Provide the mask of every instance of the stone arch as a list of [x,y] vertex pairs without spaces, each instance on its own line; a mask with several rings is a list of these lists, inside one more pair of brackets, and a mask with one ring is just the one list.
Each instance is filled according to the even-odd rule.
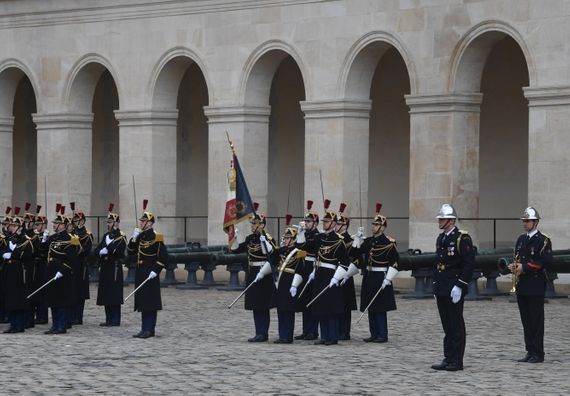
[[395,48],[404,61],[410,81],[410,94],[417,93],[417,81],[414,63],[408,51],[400,39],[394,35],[383,31],[376,31],[368,33],[355,42],[350,49],[344,61],[339,78],[337,90],[338,97],[350,99],[361,99],[368,100],[370,95],[370,88],[375,71],[380,60],[385,53],[392,48]]
[[496,44],[504,38],[509,37],[515,41],[524,55],[529,73],[529,86],[536,84],[536,73],[532,54],[521,34],[512,26],[504,22],[496,20],[491,20],[479,23],[468,31],[458,43],[455,48],[452,55],[451,69],[448,82],[448,90],[451,92],[479,92],[480,88],[482,75],[488,56]]
[[270,92],[274,75],[282,61],[288,56],[292,57],[300,71],[305,89],[305,94],[306,98],[311,98],[311,84],[309,83],[308,70],[298,52],[292,45],[280,40],[269,40],[256,48],[249,57],[244,66],[240,87],[239,97],[242,103],[247,106],[267,106],[269,103]]
[[71,69],[64,87],[62,102],[67,110],[86,114],[91,112],[93,97],[96,87],[101,77],[106,70],[110,73],[117,89],[119,100],[123,97],[122,92],[121,83],[117,73],[114,69],[109,61],[100,55],[96,54],[86,54],[77,61]]
[[39,92],[36,78],[32,71],[24,64],[18,60],[14,59],[7,59],[0,64],[0,116],[12,116],[14,100],[14,96],[19,83],[24,76],[28,78],[32,86],[37,104],[39,105],[38,96]]
[[148,91],[152,100],[152,109],[165,109],[170,110],[176,108],[178,92],[180,84],[189,66],[195,63],[200,70],[205,80],[209,98],[211,98],[212,86],[211,82],[208,76],[206,66],[199,55],[195,52],[185,47],[175,47],[167,52],[162,56],[154,67],[150,80]]

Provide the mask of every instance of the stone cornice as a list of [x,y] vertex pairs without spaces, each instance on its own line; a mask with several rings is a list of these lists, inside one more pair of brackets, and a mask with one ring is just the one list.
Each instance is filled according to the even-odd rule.
[[301,108],[305,115],[305,119],[347,118],[369,118],[372,104],[370,100],[326,100],[322,101],[305,101],[301,102]]
[[4,116],[0,117],[0,133],[11,133],[13,132],[14,118],[15,117],[9,116]]
[[85,130],[91,130],[93,121],[93,113],[84,114],[86,113],[59,113],[37,114],[38,113],[32,115],[37,130],[71,129],[78,130],[84,129]]
[[419,95],[405,95],[406,103],[410,109],[410,114],[417,113],[461,112],[472,112],[479,113],[483,95],[480,93],[454,93],[452,94],[441,94]]
[[[51,10],[41,11],[34,11],[0,15],[0,29],[10,29],[56,25],[92,23],[106,21],[164,17],[221,12],[235,11],[267,7],[278,7],[294,5],[327,2],[332,0],[203,0],[196,1],[178,0],[170,0],[156,1],[149,0],[131,3],[115,4],[119,1],[109,3],[95,7],[71,8],[75,5],[70,2],[70,7],[66,9]],[[41,1],[37,0],[38,8],[41,8]]]
[[265,107],[242,106],[212,107],[207,106],[203,108],[205,114],[208,119],[208,123],[231,123],[244,122],[267,123],[269,122],[269,117],[271,113],[271,109],[269,106]]
[[178,118],[178,110],[115,110],[115,116],[119,123],[119,127],[134,127],[157,126],[161,126],[176,127]]
[[550,87],[527,87],[523,88],[524,94],[529,102],[529,107],[545,107],[570,106],[570,86],[552,86]]

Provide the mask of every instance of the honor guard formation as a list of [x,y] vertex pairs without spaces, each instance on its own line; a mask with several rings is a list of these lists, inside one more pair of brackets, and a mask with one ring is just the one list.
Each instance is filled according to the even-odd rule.
[[[291,224],[292,215],[286,214],[286,227],[281,240],[277,241],[265,230],[266,218],[256,202],[250,220],[250,232],[240,244],[234,236],[231,253],[247,253],[246,289],[230,306],[245,294],[245,309],[253,312],[255,333],[247,342],[265,342],[269,340],[270,310],[277,307],[279,337],[273,343],[289,344],[297,340],[313,341],[315,345],[331,346],[351,339],[352,311],[358,310],[354,277],[361,274],[360,319],[367,313],[370,336],[362,340],[368,343],[386,343],[389,339],[387,313],[397,309],[392,283],[399,271],[397,241],[385,233],[388,226],[387,218],[381,213],[382,205],[378,203],[370,225],[372,234],[365,238],[362,225],[353,236],[347,232],[350,222],[346,203],[341,203],[337,212],[331,209],[329,200],[325,200],[322,218],[312,209],[313,201],[307,201],[306,212],[298,225]],[[10,325],[3,333],[20,333],[34,326],[48,323],[48,308],[51,308],[51,326],[44,334],[64,334],[74,326],[82,325],[85,301],[90,299],[87,259],[92,252],[93,236],[85,227],[86,216],[72,201],[70,216],[65,214],[66,207],[57,203],[50,234],[46,216],[40,214],[41,205],[32,213],[30,204],[26,203],[23,214],[20,207],[6,208],[0,239],[0,320]],[[165,267],[168,256],[163,235],[154,230],[155,216],[147,210],[148,200],[143,200],[143,213],[129,239],[120,229],[120,217],[109,204],[105,234],[93,250],[100,268],[96,304],[104,307],[103,327],[121,326],[121,305],[134,294],[134,310],[141,313],[141,329],[134,338],[154,337],[158,311],[162,309],[159,275]],[[470,235],[457,227],[458,215],[452,204],[443,204],[435,217],[441,232],[435,241],[436,259],[434,265],[433,290],[444,334],[442,362],[430,366],[435,370],[455,371],[463,369],[466,335],[463,313],[464,300],[475,265],[475,250]],[[540,216],[535,208],[527,207],[521,218],[525,232],[517,239],[510,268],[523,328],[526,354],[519,362],[539,363],[544,361],[544,300],[547,280],[545,270],[553,258],[550,238],[538,230]],[[123,298],[123,266],[127,258],[136,264],[135,289],[129,296]],[[301,334],[294,335],[296,312],[302,313]]]
[[[89,274],[87,260],[92,251],[93,235],[85,228],[86,216],[72,201],[70,217],[65,214],[65,206],[57,203],[56,214],[52,221],[53,233],[48,233],[48,218],[40,214],[41,206],[37,206],[34,214],[30,210],[31,204],[26,203],[23,216],[19,207],[8,207],[2,220],[2,231],[0,238],[0,321],[10,325],[3,333],[20,333],[37,325],[48,323],[48,308],[51,309],[52,326],[44,334],[64,334],[74,326],[82,325],[85,301],[89,299]],[[110,204],[106,222],[107,231],[93,252],[98,258],[100,271],[96,303],[105,307],[105,321],[99,325],[106,327],[121,325],[121,306],[124,302],[123,295],[123,265],[125,261],[125,253],[136,262],[136,279],[134,295],[134,309],[142,314],[141,331],[133,337],[145,338],[154,337],[158,310],[162,309],[159,275],[168,257],[162,234],[153,231],[155,217],[147,208],[148,200],[143,200],[143,214],[139,220],[139,227],[135,228],[129,241],[120,229],[120,216],[113,212],[114,205]]]

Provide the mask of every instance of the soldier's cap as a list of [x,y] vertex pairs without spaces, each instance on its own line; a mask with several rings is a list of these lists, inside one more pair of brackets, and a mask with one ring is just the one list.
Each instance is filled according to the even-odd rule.
[[81,220],[85,220],[85,216],[84,212],[80,210],[76,210],[76,207],[75,202],[70,202],[70,208],[72,212],[72,220],[76,222]]
[[521,220],[540,220],[540,216],[538,212],[534,207],[530,206],[525,209],[521,218]]
[[266,216],[263,214],[258,212],[259,204],[260,203],[254,202],[253,205],[254,209],[254,213],[253,213],[251,218],[250,219],[250,223],[253,224],[266,224]]
[[52,223],[57,224],[67,224],[69,223],[69,219],[64,215],[65,210],[65,206],[61,205],[61,203],[57,203],[56,206],[56,215]]
[[48,222],[48,220],[46,216],[42,215],[36,215],[35,217],[34,224],[36,225],[43,224],[47,224]]
[[20,213],[20,207],[15,207],[14,210],[14,217],[13,215],[10,219],[10,225],[12,225],[23,226],[24,222],[24,219],[19,215]]
[[9,206],[7,206],[5,212],[5,217],[3,217],[1,223],[2,225],[6,225],[10,223],[10,217],[11,219],[10,213],[12,210],[13,209]]
[[453,206],[450,204],[444,203],[446,204],[442,204],[441,208],[440,208],[436,217],[438,219],[457,219],[457,213]]
[[376,212],[373,218],[372,224],[387,227],[387,218],[381,214],[380,213],[383,205],[380,203],[376,203]]
[[155,221],[155,217],[152,212],[151,212],[147,210],[148,202],[149,202],[148,199],[143,199],[143,213],[139,219],[139,221],[145,221],[154,223]]
[[[32,213],[30,212],[31,204],[32,203],[26,202],[24,208],[25,211],[24,218],[26,222],[33,222],[35,219],[35,215],[38,211],[36,213]],[[41,210],[41,205],[40,208]]]
[[118,214],[117,213],[113,213],[114,203],[109,203],[108,211],[107,222],[120,222],[120,218]]
[[285,218],[287,227],[283,236],[285,238],[296,238],[298,230],[295,228],[290,226],[292,218],[292,215],[288,214],[287,214]]
[[313,205],[313,201],[311,200],[307,200],[307,211],[304,216],[303,220],[308,221],[312,221],[316,223],[320,222],[319,221],[319,217],[317,212],[311,210]]
[[327,199],[325,199],[323,204],[324,204],[325,213],[324,214],[322,218],[322,221],[336,221],[336,213],[333,211],[329,209],[331,201]]
[[344,213],[346,209],[346,203],[341,203],[337,215],[336,220],[337,224],[342,225],[346,225],[348,226],[350,222],[350,217],[349,217]]

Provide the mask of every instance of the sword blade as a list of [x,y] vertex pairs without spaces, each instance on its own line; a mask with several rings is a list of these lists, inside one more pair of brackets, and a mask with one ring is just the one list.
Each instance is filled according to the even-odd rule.
[[362,313],[356,323],[358,324],[364,315],[368,310],[377,297],[384,288],[384,285],[382,285],[380,289],[378,291],[374,296],[366,308]]
[[56,279],[54,278],[50,279],[50,280],[40,287],[35,291],[29,295],[27,296],[27,300],[28,299],[40,291]]
[[133,295],[152,278],[148,277],[150,278],[145,279],[137,288],[126,297],[124,301],[126,302],[129,298]]
[[246,293],[249,288],[253,286],[253,285],[258,282],[253,282],[245,288],[238,296],[229,306],[228,304],[228,309],[231,309],[234,304]]
[[327,285],[320,293],[309,302],[306,306],[307,308],[315,301],[327,290],[330,288],[330,285]]

